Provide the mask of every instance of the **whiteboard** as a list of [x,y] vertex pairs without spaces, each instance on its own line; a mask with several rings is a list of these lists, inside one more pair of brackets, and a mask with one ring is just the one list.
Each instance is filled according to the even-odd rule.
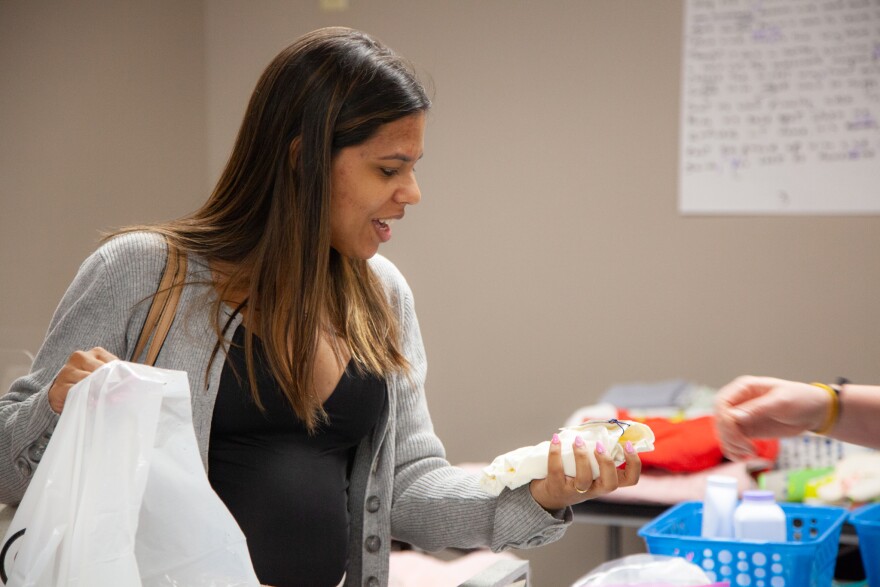
[[685,7],[679,154],[679,211],[685,214],[880,214],[880,0],[686,0]]

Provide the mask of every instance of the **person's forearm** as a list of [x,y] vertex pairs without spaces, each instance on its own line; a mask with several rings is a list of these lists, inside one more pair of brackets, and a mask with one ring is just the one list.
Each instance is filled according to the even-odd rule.
[[837,422],[827,434],[840,440],[880,449],[880,430],[877,423],[880,416],[880,386],[848,384],[842,386],[840,396],[840,414]]

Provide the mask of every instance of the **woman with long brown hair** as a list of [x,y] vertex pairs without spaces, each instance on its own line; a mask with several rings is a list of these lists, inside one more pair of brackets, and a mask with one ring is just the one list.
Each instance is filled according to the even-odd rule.
[[564,476],[558,441],[551,445],[548,477],[494,498],[481,490],[476,477],[449,465],[432,427],[424,395],[426,360],[409,287],[394,265],[375,253],[391,236],[391,224],[421,199],[414,168],[422,154],[428,97],[409,66],[393,52],[363,32],[330,27],[307,34],[279,54],[263,73],[251,98],[233,152],[211,197],[194,213],[164,224],[129,227],[109,237],[84,263],[61,302],[30,374],[16,382],[0,403],[0,501],[14,503],[21,499],[72,386],[106,362],[120,358],[140,360],[134,349],[172,246],[186,254],[187,270],[173,323],[155,365],[187,372],[192,392],[194,426],[210,482],[243,528],[259,580],[270,585],[381,585],[387,583],[391,536],[424,548],[491,546],[495,550],[536,546],[558,539],[571,518],[567,506],[637,482],[639,457],[628,453],[626,470],[618,471],[609,457],[597,451],[602,476],[593,481],[586,448],[576,445],[577,477]]

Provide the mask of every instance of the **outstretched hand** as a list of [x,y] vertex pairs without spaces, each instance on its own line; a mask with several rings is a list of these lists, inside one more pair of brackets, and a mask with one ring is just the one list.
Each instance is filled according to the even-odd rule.
[[631,486],[637,484],[641,470],[641,460],[629,442],[625,454],[625,463],[624,468],[618,469],[602,444],[597,442],[594,454],[599,466],[599,477],[593,479],[587,445],[580,436],[576,437],[573,447],[576,469],[576,477],[565,476],[561,451],[561,445],[558,435],[554,434],[548,454],[548,474],[546,478],[532,480],[529,486],[532,497],[546,510],[555,511],[581,502],[608,494],[620,487]]
[[752,438],[763,438],[793,436],[802,432],[819,428],[828,410],[829,398],[825,392],[809,384],[767,377],[743,376],[720,389],[716,398],[716,426],[723,453],[731,459],[740,460],[756,454]]

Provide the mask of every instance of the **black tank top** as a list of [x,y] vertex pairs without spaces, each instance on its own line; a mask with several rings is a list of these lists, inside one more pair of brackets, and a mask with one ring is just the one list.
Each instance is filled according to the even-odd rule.
[[310,436],[281,393],[267,366],[259,340],[255,339],[256,379],[265,413],[258,409],[251,395],[243,351],[244,327],[238,327],[223,370],[213,415],[209,448],[209,480],[244,532],[255,571],[261,583],[278,587],[299,586],[334,587],[341,581],[348,559],[349,516],[347,506],[348,477],[357,445],[376,425],[385,403],[385,381],[369,375],[359,375],[350,362],[334,391],[324,404],[329,420]]

